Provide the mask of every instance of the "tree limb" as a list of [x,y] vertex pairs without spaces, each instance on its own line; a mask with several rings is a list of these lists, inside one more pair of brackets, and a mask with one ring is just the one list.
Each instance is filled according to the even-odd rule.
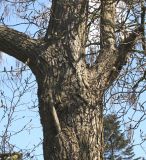
[[145,42],[146,44],[145,39],[145,23],[146,13],[146,9],[144,0],[142,0],[141,3],[141,18],[142,32],[142,45],[145,55],[146,53],[145,48],[146,50],[146,46]]
[[135,45],[137,39],[141,36],[142,30],[143,30],[141,26],[137,27],[132,33],[131,32],[127,38],[125,38],[125,40],[120,43],[118,47],[118,54],[117,63],[118,63],[117,67],[122,66],[125,64],[125,60],[127,59],[125,59],[128,53],[133,50],[133,46]]
[[115,46],[115,30],[114,32],[115,24],[115,1],[113,0],[108,0],[110,1],[103,0],[101,4],[101,29],[101,50],[99,55],[97,58],[97,65],[96,63],[97,69],[98,77],[100,80],[100,85],[104,86],[103,90],[104,89],[105,89],[116,79],[120,72],[120,71],[125,63],[126,65],[126,59],[127,55],[131,50],[132,52],[133,47],[135,44],[137,40],[137,38],[141,36],[142,31],[142,27],[140,26],[137,27],[133,32],[129,34],[129,36],[122,41],[121,44],[120,43],[117,49]]
[[38,41],[30,38],[26,35],[23,33],[17,31],[13,29],[11,29],[5,26],[0,26],[0,51],[4,52],[11,56],[12,56],[17,59],[25,63],[29,61],[30,64],[30,60],[34,59],[34,55],[36,55],[38,46]]
[[[68,1],[62,0],[60,1],[56,0],[52,0],[51,14],[49,24],[45,37],[46,41],[50,36],[56,37],[64,37],[66,33],[68,35],[72,32],[73,32],[77,33],[78,31],[79,25],[80,27],[83,23],[87,22],[87,14],[88,0],[82,0],[74,1],[72,0]],[[71,35],[74,36],[74,34]]]
[[110,73],[111,71],[109,79],[110,83],[111,83],[116,79],[120,72],[122,68],[127,62],[127,57],[128,53],[132,51],[134,46],[136,43],[138,38],[141,37],[142,28],[140,25],[139,27],[135,29],[132,33],[130,33],[128,37],[122,42],[119,45],[116,52],[116,56],[115,56],[116,58],[114,62],[113,63],[113,68],[112,66]]
[[101,3],[101,13],[100,30],[100,47],[101,49],[98,57],[97,58],[97,65],[96,63],[97,69],[98,77],[100,80],[100,85],[104,86],[103,90],[104,89],[106,89],[106,87],[104,87],[109,85],[109,80],[111,69],[114,65],[116,59],[115,36],[114,30],[115,26],[115,2],[114,0],[110,0],[106,1],[107,0],[102,0]]

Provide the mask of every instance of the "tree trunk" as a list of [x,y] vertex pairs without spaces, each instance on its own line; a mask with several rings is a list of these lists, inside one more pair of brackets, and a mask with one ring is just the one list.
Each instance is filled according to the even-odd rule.
[[[85,61],[81,60],[73,64],[70,59],[67,55],[74,52],[70,50],[69,46],[64,48],[60,47],[54,46],[54,48],[50,47],[52,55],[50,60],[46,57],[41,58],[42,62],[39,64],[44,64],[40,70],[45,72],[39,72],[39,75],[37,76],[38,88],[39,106],[41,121],[43,127],[44,139],[43,145],[44,153],[44,159],[47,160],[102,160],[103,140],[102,129],[102,109],[103,111],[102,101],[103,91],[98,88],[100,86],[97,79],[96,74],[97,74],[95,68],[90,70],[86,68]],[[58,52],[59,49],[62,48],[62,51]],[[81,48],[78,50],[82,50],[85,48]]]
[[[60,100],[65,101],[64,104],[57,100],[59,98],[56,96],[53,97],[54,101],[48,103],[47,98],[42,92],[47,92],[49,97],[50,91],[46,91],[43,88],[43,91],[39,91],[39,95],[45,96],[44,100],[42,97],[39,101],[40,103],[40,113],[44,136],[43,148],[44,150],[44,159],[47,160],[75,160],[102,160],[102,151],[103,147],[101,142],[102,138],[102,116],[100,111],[102,107],[101,104],[92,105],[92,106],[84,102],[78,95],[73,94],[66,95],[65,91],[61,90],[61,94],[64,94],[64,97],[61,97]],[[71,100],[71,95],[73,97]],[[59,119],[59,124],[58,122]]]

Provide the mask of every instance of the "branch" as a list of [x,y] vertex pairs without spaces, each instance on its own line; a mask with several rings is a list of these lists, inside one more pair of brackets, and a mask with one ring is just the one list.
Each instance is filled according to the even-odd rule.
[[127,38],[124,38],[126,39],[122,42],[121,43],[120,45],[119,43],[118,50],[118,58],[117,60],[118,66],[123,66],[125,63],[126,58],[127,54],[133,50],[133,46],[135,45],[136,41],[140,36],[141,38],[141,34],[143,29],[140,25],[139,27],[135,29],[132,33],[131,32]]
[[11,56],[12,56],[17,59],[25,63],[26,63],[28,60],[30,64],[30,60],[34,59],[34,52],[36,55],[37,51],[38,41],[30,38],[26,35],[23,33],[17,31],[13,29],[8,28],[5,26],[0,26],[0,51],[4,52]]
[[104,88],[105,89],[116,79],[119,74],[122,68],[124,64],[125,66],[127,54],[131,51],[132,51],[133,47],[135,44],[137,40],[141,35],[142,31],[142,27],[141,26],[136,28],[132,33],[130,33],[128,37],[120,44],[118,48],[115,47],[115,30],[114,32],[115,24],[115,9],[114,0],[107,0],[109,1],[103,0],[101,4],[101,29],[101,46],[100,44],[101,50],[99,55],[97,58],[97,62],[96,66],[98,75],[98,77],[100,80],[100,86],[101,84]]
[[107,85],[108,87],[111,70],[111,69],[114,65],[113,63],[115,62],[116,58],[116,53],[115,55],[116,50],[115,45],[115,35],[114,31],[115,27],[115,0],[102,0],[101,3],[101,13],[100,30],[100,52],[98,57],[97,58],[97,62],[96,66],[98,75],[98,77],[100,80],[100,85],[102,85],[105,89]]
[[[62,1],[55,0],[52,0],[51,14],[49,24],[45,38],[47,40],[50,36],[57,37],[63,37],[67,32],[67,35],[73,31],[77,33],[78,31],[79,26],[86,22],[87,18],[87,14],[88,0],[69,1],[60,0]],[[82,26],[82,30],[84,29]],[[83,30],[82,32],[84,32]]]
[[146,49],[145,51],[146,47],[146,46],[145,42],[146,44],[145,39],[145,23],[146,13],[146,9],[144,0],[142,0],[141,3],[141,18],[142,32],[142,45],[145,55],[146,53]]
[[121,43],[117,49],[115,58],[115,62],[114,60],[110,71],[111,73],[110,72],[109,82],[111,83],[116,79],[120,72],[122,68],[127,62],[127,56],[129,52],[133,51],[133,48],[136,43],[138,38],[141,37],[142,28],[140,25],[139,27],[135,29],[132,33],[130,33],[128,37],[122,42]]

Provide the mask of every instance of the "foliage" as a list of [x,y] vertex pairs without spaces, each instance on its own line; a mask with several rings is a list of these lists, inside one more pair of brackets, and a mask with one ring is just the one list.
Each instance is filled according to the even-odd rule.
[[105,149],[104,156],[105,160],[113,160],[111,159],[118,160],[123,159],[128,160],[133,158],[135,154],[134,155],[133,148],[132,144],[130,144],[130,140],[125,137],[125,133],[122,133],[120,125],[120,122],[118,118],[115,114],[110,114],[104,117],[104,133]]
[[0,154],[0,159],[3,160],[22,160],[22,154],[17,152],[18,153],[15,152],[11,154],[7,153],[9,154],[4,153],[6,154]]

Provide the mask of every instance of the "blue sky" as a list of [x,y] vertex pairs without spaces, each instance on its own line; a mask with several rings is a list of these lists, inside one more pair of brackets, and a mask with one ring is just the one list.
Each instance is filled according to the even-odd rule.
[[[0,110],[0,135],[3,135],[3,131],[4,132],[6,127],[5,127],[8,123],[8,118],[7,114],[11,115],[12,114],[10,125],[8,127],[8,135],[11,133],[10,140],[8,136],[7,139],[10,143],[14,145],[14,151],[20,151],[20,149],[24,149],[25,153],[27,153],[32,152],[31,155],[32,157],[34,154],[38,155],[38,159],[41,160],[42,150],[41,144],[40,146],[35,148],[35,145],[42,142],[42,130],[39,117],[37,105],[38,104],[37,99],[36,92],[37,94],[37,86],[35,80],[35,78],[30,71],[30,70],[25,71],[22,74],[23,79],[22,77],[18,75],[17,77],[17,73],[19,73],[19,69],[16,65],[16,59],[13,58],[6,55],[3,55],[3,60],[0,66],[0,73],[1,77],[0,82],[0,92],[4,92],[3,95],[5,96],[0,96],[0,98],[3,102],[1,102],[1,106],[2,104],[4,105],[6,109],[4,111],[1,107]],[[11,66],[13,66],[13,70],[17,70],[17,72],[14,72],[13,75],[8,72],[11,71]],[[3,72],[5,66],[8,73],[3,73]],[[29,82],[27,86],[23,85],[26,81]],[[2,116],[5,115],[5,117],[1,120]],[[32,151],[34,147],[35,149],[34,153]],[[22,94],[22,96],[21,97],[18,95]],[[13,108],[14,112],[10,109]],[[23,93],[24,89],[25,87],[25,92]],[[8,80],[11,79],[11,82]],[[5,114],[6,111],[6,116]],[[0,140],[1,142],[1,137]]]

